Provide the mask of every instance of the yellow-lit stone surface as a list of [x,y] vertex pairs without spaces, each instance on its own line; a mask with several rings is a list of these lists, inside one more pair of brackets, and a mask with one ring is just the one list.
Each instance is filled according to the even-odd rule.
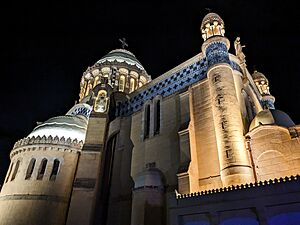
[[[250,146],[253,153],[253,157],[255,165],[255,171],[257,175],[257,179],[260,181],[262,180],[266,180],[299,174],[300,170],[300,145],[299,138],[292,138],[288,129],[274,125],[268,125],[264,126],[258,127],[249,132],[248,134],[250,138]],[[299,126],[295,129],[299,130]],[[264,140],[268,140],[267,142]]]
[[[21,146],[13,151],[23,150],[22,151],[12,156],[12,162],[21,161],[20,166],[16,177],[12,182],[10,179],[3,185],[0,196],[0,225],[9,225],[13,224],[18,225],[27,225],[29,220],[31,225],[50,224],[54,224],[61,225],[65,224],[66,217],[66,213],[68,209],[68,202],[70,197],[74,175],[78,158],[78,149],[71,149],[67,146],[53,146],[37,144],[33,145]],[[60,166],[58,174],[55,181],[50,180],[50,176],[54,159],[60,159]],[[43,158],[48,159],[48,163],[42,180],[37,180],[38,168]],[[36,165],[30,179],[25,180],[26,173],[29,163],[32,158],[36,158]],[[21,214],[25,216],[18,216]]]
[[[231,202],[234,208],[227,211],[227,202],[230,197],[223,197],[232,187],[244,189],[252,188],[246,184],[300,174],[300,126],[294,124],[287,114],[275,109],[274,103],[275,99],[271,94],[266,76],[256,71],[250,76],[245,60],[245,55],[235,42],[236,55],[228,53],[230,42],[225,36],[224,21],[216,13],[209,13],[204,19],[200,28],[203,39],[202,52],[184,62],[153,80],[133,54],[124,48],[111,51],[84,72],[80,84],[79,102],[64,116],[58,116],[45,122],[43,126],[37,126],[29,136],[17,142],[11,152],[11,165],[0,193],[0,225],[148,225],[172,225],[188,223],[197,217],[217,225],[220,217],[234,214],[255,217],[257,208],[234,210],[242,202],[240,196]],[[41,163],[44,158],[49,160],[42,180],[37,179]],[[31,158],[36,158],[36,164],[30,179],[25,179]],[[61,163],[55,180],[50,180],[55,158]],[[260,220],[266,223],[264,216],[265,209],[258,205]],[[181,197],[196,197],[190,202],[186,199],[180,202]],[[197,215],[196,207],[206,211]],[[211,202],[211,198],[218,199],[214,206]],[[20,163],[18,170],[14,169],[19,159]],[[50,131],[58,136],[49,136]],[[216,212],[216,205],[222,213]],[[37,132],[41,136],[33,137]]]

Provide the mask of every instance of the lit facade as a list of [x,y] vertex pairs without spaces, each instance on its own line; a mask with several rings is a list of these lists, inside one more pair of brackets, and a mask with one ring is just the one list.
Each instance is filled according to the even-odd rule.
[[296,225],[300,218],[300,184],[298,175],[300,170],[300,125],[296,125],[287,114],[275,108],[275,98],[271,95],[268,79],[260,72],[249,73],[239,37],[234,41],[235,55],[229,53],[230,41],[226,38],[224,22],[217,13],[209,13],[204,18],[200,27],[203,39],[202,52],[153,80],[133,54],[125,49],[114,49],[85,71],[80,82],[79,103],[75,104],[65,115],[52,118],[40,124],[26,137],[16,142],[10,154],[11,162],[0,195],[0,225],[70,225],[123,224],[140,225],[145,224],[196,225],[236,225],[281,224]]

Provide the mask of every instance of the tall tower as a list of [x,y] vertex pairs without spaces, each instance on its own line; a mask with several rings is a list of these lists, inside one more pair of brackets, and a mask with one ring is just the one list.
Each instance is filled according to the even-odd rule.
[[204,18],[201,25],[202,38],[205,40],[202,46],[202,51],[206,56],[208,67],[207,76],[209,81],[209,85],[212,102],[212,107],[215,131],[217,140],[217,145],[220,164],[220,173],[223,186],[233,185],[243,183],[248,183],[253,181],[253,175],[247,152],[245,146],[243,132],[243,125],[240,108],[238,104],[237,95],[234,82],[233,71],[230,62],[228,50],[230,46],[230,42],[224,35],[225,32],[224,23],[220,16],[214,13],[209,13]]
[[120,107],[119,103],[127,99],[126,95],[136,90],[149,82],[151,78],[137,59],[133,53],[124,49],[117,49],[110,52],[99,60],[91,67],[88,68],[83,74],[80,85],[79,102],[89,104],[92,108],[87,127],[86,138],[78,161],[77,170],[75,176],[68,214],[67,225],[96,224],[106,224],[109,207],[109,203],[116,143],[117,142],[116,133],[110,136],[109,132],[110,122],[114,120],[119,113]]

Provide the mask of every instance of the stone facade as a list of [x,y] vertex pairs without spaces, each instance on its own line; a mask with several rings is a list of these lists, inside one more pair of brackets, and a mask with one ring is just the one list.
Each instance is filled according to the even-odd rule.
[[277,224],[276,218],[291,221],[290,225],[300,218],[299,199],[300,144],[299,139],[300,128],[284,112],[275,109],[275,98],[270,94],[268,78],[256,71],[251,75],[247,69],[244,55],[237,41],[235,43],[236,55],[228,53],[230,42],[225,36],[224,21],[216,14],[210,13],[202,20],[201,29],[203,39],[202,52],[153,80],[133,54],[123,49],[113,50],[84,72],[80,85],[79,101],[66,115],[52,118],[39,125],[25,138],[17,142],[10,154],[11,163],[0,194],[0,225],[7,225],[118,225],[125,224],[138,225],[145,224],[194,225]]

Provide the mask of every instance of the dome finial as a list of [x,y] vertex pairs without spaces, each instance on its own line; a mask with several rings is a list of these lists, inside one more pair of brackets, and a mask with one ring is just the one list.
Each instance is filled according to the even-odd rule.
[[211,8],[206,8],[204,9],[208,11],[209,14],[212,10]]
[[123,36],[122,40],[120,37],[119,39],[120,43],[121,41],[122,49],[125,49],[125,47],[128,47],[128,43],[127,45],[126,40]]
[[225,31],[224,26],[224,22],[221,17],[217,14],[209,11],[212,10],[208,8],[206,9],[210,12],[203,18],[201,25],[201,29],[202,37],[204,40],[204,41],[213,36],[224,36]]

